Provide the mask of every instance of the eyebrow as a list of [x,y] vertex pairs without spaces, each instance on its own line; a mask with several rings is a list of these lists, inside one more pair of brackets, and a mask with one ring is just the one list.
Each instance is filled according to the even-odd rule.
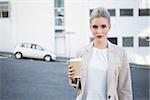
[[[93,24],[92,27],[94,26],[99,27],[99,26],[100,25],[97,25]],[[106,24],[101,24],[100,26],[107,26]]]

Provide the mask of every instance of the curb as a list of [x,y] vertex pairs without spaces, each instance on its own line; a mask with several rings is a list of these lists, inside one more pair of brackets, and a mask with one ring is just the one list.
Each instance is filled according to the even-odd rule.
[[3,57],[9,57],[9,58],[13,56],[13,53],[9,52],[0,52],[0,56]]
[[139,68],[150,69],[150,65],[143,65],[132,63],[129,64],[131,68]]
[[70,58],[71,57],[56,57],[56,61],[61,62],[63,62],[68,63]]

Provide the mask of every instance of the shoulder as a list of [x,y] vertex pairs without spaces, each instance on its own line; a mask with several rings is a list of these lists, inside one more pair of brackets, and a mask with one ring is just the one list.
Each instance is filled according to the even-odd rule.
[[109,42],[110,49],[112,50],[117,54],[121,56],[122,56],[126,55],[126,50],[124,48],[117,45]]
[[[110,49],[109,54],[113,55],[111,57],[114,63],[115,62],[121,64],[119,65],[123,67],[120,68],[124,68],[122,69],[127,68],[128,70],[129,66],[129,63],[126,51],[123,47],[118,46],[114,44],[110,44],[109,50],[110,48],[111,50]],[[114,58],[115,58],[115,59],[114,60]]]
[[92,49],[93,42],[90,43],[84,46],[79,49],[78,49],[76,53],[77,57],[81,57],[82,56]]

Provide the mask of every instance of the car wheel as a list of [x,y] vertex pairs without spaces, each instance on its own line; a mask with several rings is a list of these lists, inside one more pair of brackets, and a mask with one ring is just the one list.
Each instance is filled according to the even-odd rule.
[[45,61],[51,61],[52,59],[50,55],[46,55],[44,58]]
[[19,59],[22,58],[22,53],[18,52],[16,53],[15,54],[15,58]]

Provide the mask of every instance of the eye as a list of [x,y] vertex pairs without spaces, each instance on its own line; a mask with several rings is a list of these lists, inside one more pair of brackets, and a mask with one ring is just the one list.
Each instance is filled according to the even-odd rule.
[[105,23],[104,25],[101,25],[101,28],[105,28],[106,27]]
[[94,29],[98,29],[98,26],[97,25],[93,25],[92,28]]

